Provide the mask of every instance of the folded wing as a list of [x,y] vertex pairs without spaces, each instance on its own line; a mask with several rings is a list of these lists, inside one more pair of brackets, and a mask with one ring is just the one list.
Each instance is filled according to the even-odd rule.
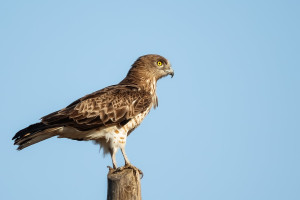
[[152,98],[151,94],[140,90],[136,86],[120,85],[115,85],[103,89],[82,98],[74,102],[67,107],[63,109],[48,115],[42,118],[42,123],[53,126],[53,125],[62,126],[70,126],[79,130],[83,131],[101,127],[104,126],[113,126],[118,124],[123,125],[127,123],[130,119],[143,112],[151,105]]

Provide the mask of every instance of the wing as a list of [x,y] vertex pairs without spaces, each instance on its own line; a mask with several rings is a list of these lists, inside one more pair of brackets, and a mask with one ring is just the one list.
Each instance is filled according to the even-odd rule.
[[122,125],[126,124],[130,119],[143,112],[152,104],[152,98],[151,94],[144,91],[140,91],[136,86],[124,85],[115,85],[103,89],[79,99],[71,104],[67,107],[59,111],[50,114],[42,118],[43,124],[51,125],[70,126],[82,131],[97,128],[104,126],[111,126],[119,124]]

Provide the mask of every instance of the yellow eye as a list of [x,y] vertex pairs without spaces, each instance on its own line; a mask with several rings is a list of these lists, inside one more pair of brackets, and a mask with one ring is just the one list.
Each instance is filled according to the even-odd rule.
[[160,61],[158,61],[157,64],[158,66],[162,66],[162,62]]

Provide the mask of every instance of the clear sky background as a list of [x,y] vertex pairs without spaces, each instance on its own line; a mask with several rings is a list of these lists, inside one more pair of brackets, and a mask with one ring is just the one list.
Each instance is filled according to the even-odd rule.
[[[132,63],[141,55],[152,53],[161,54],[170,60],[175,71],[174,79],[167,77],[158,82],[159,107],[151,112],[140,126],[129,137],[127,143],[127,153],[131,162],[143,171],[142,188],[143,199],[254,200],[300,200],[300,194],[300,125],[300,93],[300,2],[295,0],[237,1],[117,1],[111,3],[101,1],[0,1],[0,87],[1,93],[0,116],[1,124],[0,147],[0,199],[6,200],[25,199],[32,200],[49,199],[97,200],[106,198],[108,165],[112,165],[110,156],[103,158],[98,146],[92,143],[53,138],[37,144],[18,152],[11,139],[18,130],[38,121],[40,117],[64,107],[81,96],[118,82],[125,76]],[[123,158],[119,151],[117,159],[119,165],[123,165]]]

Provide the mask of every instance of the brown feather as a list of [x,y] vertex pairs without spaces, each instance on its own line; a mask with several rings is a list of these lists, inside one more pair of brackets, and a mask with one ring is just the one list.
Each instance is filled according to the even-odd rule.
[[42,118],[42,122],[48,125],[66,126],[70,126],[75,128],[79,130],[89,130],[97,127],[99,128],[103,126],[111,126],[119,124],[130,119],[139,113],[144,112],[151,104],[152,97],[150,93],[145,91],[141,91],[135,86],[119,85],[115,85],[103,89],[82,98],[76,101],[66,108],[59,111],[53,113]]

